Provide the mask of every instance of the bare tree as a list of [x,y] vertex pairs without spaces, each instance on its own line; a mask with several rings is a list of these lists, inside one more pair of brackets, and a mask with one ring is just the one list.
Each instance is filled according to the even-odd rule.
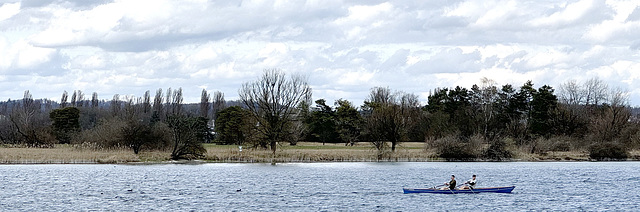
[[376,87],[371,89],[369,97],[365,100],[365,104],[363,109],[367,112],[365,117],[367,129],[369,133],[371,141],[379,151],[383,151],[387,142],[391,142],[391,151],[395,151],[397,145],[401,142],[407,140],[407,130],[411,124],[417,121],[418,115],[420,108],[419,101],[417,95],[398,91],[393,92],[388,88]]
[[91,107],[93,108],[97,108],[99,105],[98,95],[97,92],[93,92],[91,102]]
[[76,95],[75,102],[76,100],[76,107],[83,107],[84,103],[84,93],[80,90],[76,90],[78,91],[74,91],[74,95]]
[[173,92],[171,88],[169,87],[166,92],[165,95],[165,104],[164,108],[165,116],[166,117],[170,116],[173,109],[172,108],[172,96]]
[[570,105],[576,105],[583,104],[584,102],[586,91],[575,81],[577,80],[571,80],[564,83],[559,86],[559,91],[558,93],[559,99],[562,103]]
[[226,108],[226,102],[224,98],[224,93],[223,93],[219,91],[215,91],[214,94],[212,102],[213,106],[212,111],[212,118],[214,121],[217,117],[217,113],[222,110]]
[[588,105],[598,105],[606,102],[609,90],[607,84],[603,81],[598,78],[592,78],[584,83],[585,95],[584,93],[585,99],[585,104]]
[[121,103],[119,94],[114,94],[113,98],[110,105],[113,116],[118,116],[120,112],[121,108]]
[[156,92],[154,99],[153,108],[153,115],[154,119],[159,119],[162,117],[160,117],[163,113],[163,93],[161,88],[159,88]]
[[309,102],[311,97],[312,91],[306,80],[301,75],[295,75],[288,78],[280,69],[266,69],[260,79],[256,81],[244,83],[239,91],[239,95],[242,102],[250,111],[252,116],[258,124],[257,127],[265,141],[258,144],[266,148],[268,144],[275,155],[277,142],[286,140],[289,135],[291,125],[296,113],[296,107],[303,102]]
[[496,86],[496,82],[483,76],[481,80],[481,87],[474,86],[472,89],[475,95],[473,95],[473,102],[477,103],[479,108],[480,117],[483,125],[481,130],[484,138],[489,138],[489,131],[490,125],[496,114],[496,107],[495,105],[499,97],[498,94],[498,90]]
[[75,90],[74,91],[71,97],[71,102],[70,102],[72,107],[76,107],[77,106],[76,103],[77,94]]
[[210,98],[210,94],[205,90],[207,89],[203,89],[202,92],[201,96],[200,109],[200,116],[203,117],[208,118],[209,116],[210,104],[209,102]]
[[68,94],[67,91],[64,91],[61,98],[60,103],[60,107],[63,108],[67,107]]
[[183,99],[182,92],[182,88],[178,88],[180,89],[173,91],[171,103],[172,115],[180,115],[182,112],[182,107]]
[[151,109],[150,98],[150,91],[148,90],[146,91],[145,92],[143,97],[142,108],[142,112],[146,114],[147,113],[149,113]]
[[53,107],[52,104],[52,100],[47,99],[43,99],[43,103],[45,107],[44,111],[47,113],[51,111]]
[[602,141],[612,141],[616,138],[621,135],[621,131],[628,125],[632,116],[631,111],[628,105],[628,92],[625,92],[619,89],[615,89],[610,92],[609,96],[610,104],[603,107],[599,116],[594,116],[591,125],[591,130],[597,140]]
[[137,106],[138,106],[139,101],[137,102],[136,103],[136,99],[134,96],[130,96],[126,95],[128,96],[124,96],[123,100],[124,106],[124,112],[125,118],[130,119],[130,117],[133,117],[137,115],[139,110]]
[[10,118],[17,132],[22,138],[26,144],[36,147],[50,147],[54,141],[46,129],[50,122],[48,118],[41,113],[41,104],[33,100],[32,96],[28,90],[25,91],[21,106],[13,109]]

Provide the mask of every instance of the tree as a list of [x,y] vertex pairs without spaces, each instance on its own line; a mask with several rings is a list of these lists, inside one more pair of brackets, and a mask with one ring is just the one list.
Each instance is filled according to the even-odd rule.
[[553,124],[557,135],[563,135],[579,137],[584,137],[584,136],[588,130],[587,128],[590,114],[590,109],[585,105],[586,93],[586,89],[574,80],[570,80],[560,85],[558,92],[558,106],[553,119]]
[[477,109],[477,113],[480,113],[479,117],[482,124],[481,131],[482,135],[486,138],[490,137],[489,133],[496,134],[490,129],[495,129],[494,123],[496,112],[496,105],[498,97],[498,92],[495,81],[488,79],[486,77],[481,80],[482,82],[480,87],[474,85],[472,89],[473,94],[472,101],[475,105]]
[[531,103],[532,107],[530,118],[530,128],[532,133],[537,135],[541,135],[546,137],[550,136],[551,132],[553,131],[552,120],[554,116],[553,112],[556,111],[557,105],[557,97],[553,93],[554,89],[546,84],[538,89],[538,91],[533,94],[533,99]]
[[77,107],[77,103],[76,101],[77,97],[77,93],[74,89],[74,91],[71,97],[71,106],[73,107]]
[[74,91],[75,99],[75,107],[83,107],[84,105],[84,93],[80,90],[76,90],[78,91]]
[[34,147],[51,147],[54,142],[51,136],[49,127],[50,123],[49,119],[41,113],[41,105],[39,101],[34,101],[29,91],[28,90],[24,92],[24,97],[22,100],[20,105],[15,105],[9,118],[13,124],[15,129],[20,136],[21,142]]
[[320,141],[324,144],[328,141],[337,141],[338,137],[336,130],[335,116],[335,112],[330,106],[326,105],[326,101],[324,99],[320,99],[315,101],[316,107],[311,113],[305,122],[307,123],[311,136],[316,139]]
[[215,91],[212,100],[212,116],[211,116],[215,121],[217,118],[217,113],[222,110],[226,108],[226,102],[224,98],[224,93],[223,93],[219,91]]
[[150,101],[151,101],[150,95],[150,91],[148,90],[144,92],[142,106],[143,113],[149,113],[151,110],[151,105]]
[[593,78],[589,80],[587,80],[584,84],[584,92],[585,104],[588,105],[597,105],[601,104],[605,102],[608,95],[608,87],[606,83],[598,78]]
[[371,142],[378,151],[378,157],[381,157],[386,146],[387,141],[388,143],[389,131],[395,132],[395,126],[387,126],[394,123],[390,114],[393,109],[394,111],[392,102],[395,98],[391,93],[390,88],[375,87],[370,90],[369,96],[365,101],[362,107],[364,113],[366,134],[367,139]]
[[247,135],[246,130],[249,126],[246,122],[247,118],[250,116],[249,112],[245,110],[238,106],[232,106],[219,111],[217,116],[215,128],[216,136],[217,134],[216,140],[221,143],[226,144],[232,144],[241,145],[245,142]]
[[526,128],[521,123],[522,118],[523,114],[521,109],[520,111],[521,104],[519,101],[520,99],[512,85],[506,83],[498,92],[498,97],[496,101],[496,112],[495,127],[498,129],[494,129],[501,135],[509,136],[515,138],[522,138],[526,132]]
[[93,92],[91,102],[91,107],[93,108],[97,108],[99,105],[98,95],[97,92]]
[[67,106],[68,95],[67,91],[64,91],[62,95],[60,103],[60,107],[64,108],[65,107]]
[[162,140],[153,130],[153,126],[157,123],[151,122],[151,115],[149,102],[150,100],[149,93],[148,90],[143,98],[126,97],[124,112],[123,116],[125,124],[121,125],[121,143],[132,149],[137,155],[143,147],[154,142],[158,142]]
[[171,115],[181,115],[182,113],[182,107],[183,101],[182,88],[178,88],[178,89],[173,91],[171,97],[171,107],[172,111]]
[[597,110],[595,115],[592,117],[590,130],[594,138],[597,142],[609,142],[613,141],[621,135],[621,131],[627,127],[632,116],[628,104],[628,94],[620,90],[613,90],[610,95],[610,103],[602,106]]
[[167,118],[167,123],[171,131],[173,143],[171,158],[175,160],[182,159],[194,159],[204,157],[206,150],[201,144],[206,141],[209,133],[209,129],[207,126],[207,118],[202,117],[171,116]]
[[152,111],[152,122],[156,122],[160,120],[161,120],[163,113],[163,93],[161,88],[157,90],[155,95],[154,100]]
[[290,131],[287,127],[291,127],[296,114],[296,107],[301,103],[307,101],[311,98],[311,89],[306,80],[300,76],[287,77],[283,72],[277,69],[266,69],[260,79],[256,81],[244,83],[239,91],[240,100],[249,110],[252,117],[258,124],[257,129],[264,138],[264,142],[259,145],[266,148],[268,144],[275,155],[277,142],[286,140]]
[[527,81],[524,85],[520,87],[520,89],[515,95],[515,100],[512,102],[519,112],[523,114],[527,115],[527,117],[525,117],[525,121],[528,121],[531,117],[531,116],[533,97],[535,95],[536,91],[532,82],[533,81]]
[[586,91],[574,80],[570,80],[566,82],[561,84],[558,91],[558,96],[561,103],[569,105],[579,105],[583,103],[584,103],[585,99]]
[[[459,133],[463,137],[469,138],[475,133],[476,125],[474,122],[475,113],[471,106],[471,100],[472,94],[468,89],[457,86],[453,89],[436,89],[428,98],[428,104],[425,108],[431,115],[436,126],[447,127],[439,131],[447,131]],[[446,125],[441,122],[446,121]]]
[[113,98],[110,104],[111,110],[113,116],[119,116],[121,108],[121,103],[119,94],[114,94]]
[[138,154],[145,144],[150,143],[154,141],[153,136],[153,132],[150,126],[142,121],[128,120],[125,125],[121,127],[122,140],[121,142],[131,148],[134,152],[134,154]]
[[53,122],[53,131],[54,135],[59,142],[60,143],[70,143],[72,134],[80,131],[80,125],[79,121],[80,115],[80,110],[75,107],[67,107],[54,110],[48,115]]
[[362,127],[364,123],[359,111],[347,100],[340,99],[335,102],[336,108],[335,116],[337,132],[341,140],[345,141],[345,145],[349,145],[354,146],[355,142],[359,141],[362,131]]
[[525,144],[529,142],[531,137],[530,130],[530,126],[533,97],[536,92],[537,92],[533,85],[532,81],[528,81],[522,85],[518,91],[512,97],[509,102],[508,112],[512,119],[509,123],[507,131],[515,138],[517,144]]
[[385,142],[391,142],[391,151],[395,151],[397,144],[407,139],[407,128],[409,128],[414,117],[410,117],[420,110],[419,102],[416,95],[400,92],[392,93],[389,88],[376,87],[371,89],[370,94],[363,107],[367,113],[367,123],[368,131],[374,145],[378,150],[382,150],[385,146]]
[[210,98],[210,94],[207,93],[206,89],[203,89],[201,94],[200,111],[200,116],[207,118],[209,118],[210,103],[209,102]]

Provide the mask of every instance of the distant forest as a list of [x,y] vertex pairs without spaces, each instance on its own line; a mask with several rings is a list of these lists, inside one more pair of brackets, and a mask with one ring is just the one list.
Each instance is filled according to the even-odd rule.
[[226,101],[222,93],[202,90],[201,103],[183,103],[182,89],[157,89],[153,98],[149,90],[140,97],[114,95],[110,100],[99,99],[95,91],[89,98],[80,90],[62,93],[60,101],[32,98],[30,91],[25,91],[22,99],[0,102],[0,140],[1,144],[45,148],[60,144],[68,144],[80,147],[101,149],[128,148],[135,152],[156,149],[171,151],[172,157],[189,159],[202,157],[204,149],[200,143],[211,142],[269,149],[275,153],[278,145],[286,144],[293,145],[300,141],[340,143],[351,145],[357,142],[369,142],[381,155],[392,154],[402,142],[426,142],[426,148],[436,149],[440,157],[453,160],[464,160],[482,158],[488,160],[507,160],[516,152],[543,154],[552,151],[588,151],[593,159],[625,159],[628,151],[640,148],[640,108],[631,108],[625,92],[612,88],[597,78],[582,82],[568,81],[556,88],[547,85],[535,86],[531,80],[522,85],[497,85],[493,80],[482,78],[480,84],[467,88],[462,87],[438,88],[431,91],[426,105],[421,105],[417,95],[384,87],[372,87],[363,105],[357,106],[348,100],[340,99],[332,103],[322,99],[312,100],[310,87],[303,77],[286,75],[278,69],[266,70],[259,80],[244,83],[239,91],[240,100]]

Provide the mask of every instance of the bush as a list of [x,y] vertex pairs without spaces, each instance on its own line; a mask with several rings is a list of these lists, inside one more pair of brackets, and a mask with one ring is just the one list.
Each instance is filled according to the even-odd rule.
[[190,160],[204,157],[206,150],[203,146],[202,143],[208,139],[209,129],[207,125],[208,119],[200,117],[172,116],[167,118],[167,123],[172,134],[173,142],[173,148],[171,156],[172,160],[186,159]]
[[95,128],[89,129],[83,131],[76,136],[72,138],[71,143],[78,146],[90,148],[95,149],[113,149],[126,148],[127,146],[122,141],[121,126],[126,125],[126,122],[118,118],[108,118],[110,119],[101,120]]
[[543,154],[550,151],[570,151],[571,149],[571,140],[573,140],[569,137],[563,136],[559,136],[561,137],[554,137],[547,139],[543,138],[539,138],[535,140],[533,152],[540,154]]
[[507,144],[504,140],[500,139],[497,139],[497,140],[490,142],[489,146],[483,153],[483,157],[486,159],[498,161],[508,160],[512,157],[512,153],[508,150],[507,149]]
[[615,143],[598,143],[590,146],[589,148],[590,158],[600,161],[605,160],[626,160],[628,156],[626,150],[622,145]]
[[448,161],[470,161],[475,160],[478,156],[479,144],[479,140],[475,139],[474,140],[475,136],[470,139],[466,142],[460,139],[455,136],[449,136],[433,141],[432,145],[436,150],[439,157],[444,159]]

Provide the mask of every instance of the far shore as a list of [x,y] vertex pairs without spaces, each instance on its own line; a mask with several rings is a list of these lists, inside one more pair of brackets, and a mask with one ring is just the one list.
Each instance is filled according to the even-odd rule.
[[[435,151],[425,148],[425,143],[403,143],[393,152],[386,152],[380,155],[369,143],[359,143],[353,146],[346,146],[342,144],[330,143],[324,144],[320,143],[300,142],[296,146],[280,145],[274,155],[272,151],[243,147],[241,152],[237,145],[226,145],[204,144],[207,152],[204,158],[191,161],[171,161],[169,151],[142,151],[136,155],[129,149],[119,149],[101,150],[77,148],[71,145],[57,145],[52,148],[35,148],[0,146],[0,164],[159,164],[182,163],[188,164],[207,163],[295,163],[318,162],[441,162],[446,160],[438,157]],[[528,162],[569,161],[591,161],[586,151],[580,152],[575,151],[565,152],[549,152],[542,154],[531,154],[514,151],[514,157],[507,161]],[[640,161],[640,150],[629,151],[628,161]]]

